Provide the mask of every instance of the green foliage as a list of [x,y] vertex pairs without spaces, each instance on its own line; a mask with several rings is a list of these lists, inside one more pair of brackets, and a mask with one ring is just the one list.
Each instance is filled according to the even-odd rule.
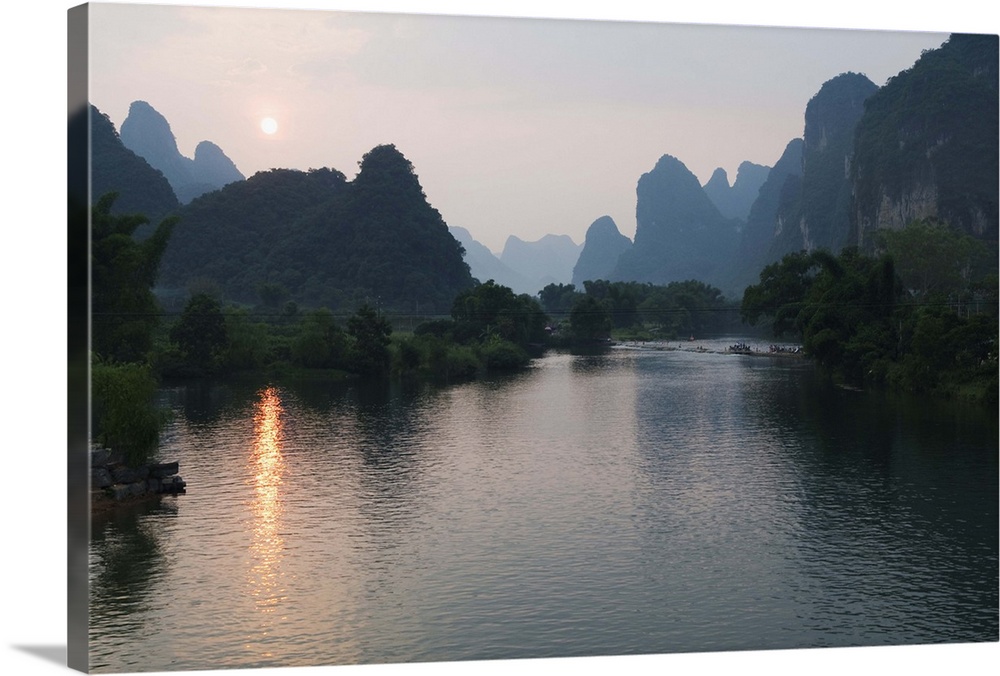
[[582,295],[573,284],[550,283],[540,290],[538,295],[541,305],[545,312],[552,314],[561,314],[568,313],[581,295]]
[[473,347],[466,345],[459,345],[431,335],[421,340],[425,356],[423,360],[427,373],[434,377],[445,380],[461,380],[471,378],[481,371],[483,366]]
[[443,353],[443,361],[438,369],[432,361],[431,365],[435,373],[440,373],[444,378],[465,379],[473,377],[481,370],[481,364],[474,350],[468,346],[457,345],[451,346]]
[[455,336],[464,343],[473,340],[482,341],[493,335],[523,347],[544,342],[546,338],[545,328],[547,323],[545,315],[537,301],[525,294],[517,295],[508,287],[496,284],[492,279],[458,295],[453,302],[451,314],[456,323]]
[[202,375],[212,373],[218,370],[222,356],[228,345],[226,321],[219,304],[214,298],[205,294],[198,294],[190,299],[177,323],[170,329],[170,339],[178,345],[186,364],[196,374]]
[[159,308],[151,290],[156,280],[158,265],[176,220],[166,219],[142,243],[133,238],[137,229],[149,221],[142,215],[120,215],[112,213],[117,194],[110,193],[100,198],[91,210],[91,334],[92,360],[91,381],[92,411],[95,440],[120,453],[130,465],[137,465],[145,462],[158,443],[162,417],[153,403],[157,382],[147,361],[152,350],[154,333],[158,325]]
[[[585,296],[597,301],[607,313],[614,331],[627,335],[637,335],[648,329],[662,336],[673,337],[680,335],[724,333],[731,329],[736,315],[735,310],[724,298],[719,289],[696,280],[677,281],[662,285],[634,282],[610,282],[606,280],[590,280],[584,282]],[[600,319],[594,319],[594,326],[588,327],[580,335],[604,335]],[[588,312],[596,312],[597,305],[589,303],[584,307]]]
[[673,282],[664,287],[657,287],[650,289],[638,307],[641,316],[648,323],[656,326],[661,334],[669,337],[725,333],[729,331],[735,315],[734,308],[724,298],[719,289],[695,280]]
[[610,282],[606,280],[589,280],[584,282],[585,293],[589,297],[599,300],[609,311],[612,324],[615,328],[624,328],[636,326],[639,322],[638,306],[640,299],[644,297],[653,286],[652,284],[643,284],[636,282]]
[[281,307],[285,302],[294,302],[289,300],[290,295],[288,291],[282,284],[274,282],[267,282],[258,286],[257,291],[263,307],[275,309]]
[[95,440],[114,451],[122,454],[127,464],[134,467],[147,462],[158,444],[163,418],[153,403],[157,382],[149,366],[141,364],[120,364],[95,360],[91,369],[92,409]]
[[570,325],[575,341],[580,342],[594,342],[607,340],[610,336],[612,325],[611,313],[606,304],[599,300],[593,295],[588,294],[578,300],[574,305],[570,313]]
[[767,265],[760,275],[760,283],[745,288],[741,309],[741,316],[743,321],[755,327],[764,317],[770,320],[772,331],[775,337],[792,334],[796,329],[795,321],[801,308],[801,304],[811,284],[813,272],[813,259],[805,251],[786,255],[780,262]]
[[137,228],[148,221],[143,215],[113,215],[112,208],[117,196],[111,193],[102,197],[92,208],[91,243],[91,285],[92,349],[97,355],[119,361],[143,361],[152,346],[152,335],[158,323],[159,308],[151,290],[156,281],[159,262],[176,222],[174,218],[164,220],[148,238],[138,243],[133,236]]
[[998,130],[996,113],[998,104],[997,76],[998,42],[997,35],[968,35],[954,34],[938,49],[925,51],[915,65],[892,78],[866,102],[865,113],[858,125],[850,171],[855,193],[855,211],[861,224],[876,223],[886,198],[899,203],[908,191],[933,189],[933,211],[957,230],[995,243],[997,238],[998,208],[997,192]]
[[522,369],[530,362],[530,357],[524,349],[515,343],[493,336],[484,343],[481,349],[482,358],[487,369],[491,371],[510,371]]
[[243,309],[232,309],[225,312],[225,333],[229,340],[222,359],[225,371],[245,371],[259,369],[267,364],[269,357],[269,332],[266,324],[252,321],[247,311]]
[[350,355],[351,370],[360,373],[375,375],[387,375],[390,367],[390,354],[388,349],[392,328],[389,322],[368,305],[363,305],[348,321],[348,332],[353,339]]
[[538,302],[525,294],[517,295],[509,288],[490,281],[458,294],[452,306],[452,319],[427,321],[417,326],[412,335],[394,340],[391,351],[393,372],[399,375],[419,374],[437,379],[450,380],[469,378],[486,371],[508,371],[524,368],[530,361],[529,350],[547,341],[546,329],[547,319]]
[[332,313],[326,307],[307,313],[299,322],[298,331],[291,343],[291,356],[293,363],[306,368],[319,369],[341,368],[347,365],[348,338],[344,331],[336,323]]
[[880,232],[880,243],[896,262],[897,271],[905,287],[918,299],[927,300],[935,297],[957,301],[964,292],[970,291],[973,280],[980,280],[995,269],[995,258],[984,243],[970,236],[957,231],[942,222],[924,219],[915,221],[901,230],[884,230]]
[[[997,305],[983,305],[981,314],[972,314],[969,305],[927,302],[925,297],[909,293],[899,279],[894,259],[887,254],[877,258],[862,255],[855,249],[846,249],[837,257],[823,251],[790,255],[761,272],[761,283],[746,289],[741,314],[751,323],[770,318],[775,335],[794,332],[801,338],[805,351],[834,376],[854,384],[884,385],[916,392],[936,392],[947,395],[963,394],[991,403],[997,402]],[[940,233],[930,232],[927,241],[935,241]],[[978,283],[970,278],[968,286]]]
[[422,352],[414,340],[401,340],[392,342],[393,348],[393,372],[406,374],[417,372],[421,364],[422,358]]
[[442,381],[466,380],[475,376],[486,368],[483,362],[473,346],[456,344],[450,337],[442,337],[430,331],[419,332],[415,331],[412,335],[404,336],[394,335],[390,349],[392,356],[392,374],[404,377],[419,377]]
[[461,246],[450,233],[439,212],[430,206],[410,163],[393,145],[378,146],[364,156],[358,176],[350,183],[340,171],[325,169],[308,171],[276,170],[263,172],[195,200],[183,209],[184,219],[164,259],[164,286],[183,289],[193,277],[216,279],[227,301],[251,304],[261,300],[266,308],[276,309],[289,299],[303,306],[352,311],[371,299],[380,298],[382,309],[412,312],[447,312],[455,295],[474,284]]

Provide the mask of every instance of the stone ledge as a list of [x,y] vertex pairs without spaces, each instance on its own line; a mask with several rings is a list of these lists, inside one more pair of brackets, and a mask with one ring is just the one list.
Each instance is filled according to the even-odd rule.
[[181,494],[186,492],[186,483],[177,473],[179,469],[179,462],[151,463],[135,468],[126,466],[119,456],[110,449],[94,448],[91,451],[91,483],[92,505],[95,509],[98,503],[119,503],[132,502],[144,496],[167,494]]

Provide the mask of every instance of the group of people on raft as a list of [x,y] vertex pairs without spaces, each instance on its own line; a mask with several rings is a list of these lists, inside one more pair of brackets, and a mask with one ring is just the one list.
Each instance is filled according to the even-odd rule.
[[[750,347],[749,343],[741,342],[730,346],[728,349],[729,352],[744,354],[748,354],[761,351],[759,349]],[[782,353],[795,354],[799,353],[801,348],[798,346],[789,347],[775,344],[771,344],[768,351],[771,353]]]

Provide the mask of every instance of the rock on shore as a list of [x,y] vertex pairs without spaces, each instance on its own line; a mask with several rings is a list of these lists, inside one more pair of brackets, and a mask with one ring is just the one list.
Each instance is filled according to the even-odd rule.
[[112,450],[103,448],[92,448],[90,461],[92,502],[111,501],[119,503],[146,496],[185,493],[186,483],[178,474],[179,462],[151,463],[134,468],[127,466]]

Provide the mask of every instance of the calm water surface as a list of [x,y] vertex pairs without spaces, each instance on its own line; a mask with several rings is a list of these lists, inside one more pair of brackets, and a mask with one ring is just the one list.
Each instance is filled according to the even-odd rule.
[[91,550],[91,665],[95,672],[451,660],[998,640],[998,445],[996,413],[838,389],[823,382],[805,360],[677,351],[616,349],[601,357],[551,354],[523,374],[448,387],[261,384],[172,388],[162,393],[174,416],[163,441],[162,460],[179,460],[189,493],[94,523]]

